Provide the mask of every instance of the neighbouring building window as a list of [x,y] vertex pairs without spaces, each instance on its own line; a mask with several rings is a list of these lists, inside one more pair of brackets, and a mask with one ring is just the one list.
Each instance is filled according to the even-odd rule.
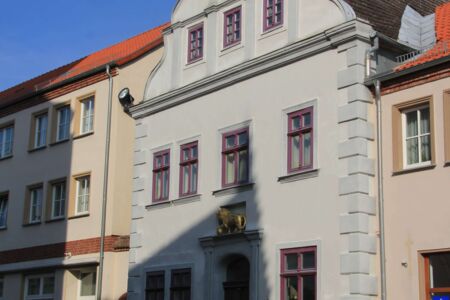
[[263,0],[264,2],[264,31],[271,29],[280,25],[283,24],[283,0]]
[[8,157],[12,155],[13,145],[14,126],[8,126],[6,127],[0,128],[0,159],[3,158]]
[[162,272],[153,272],[147,273],[146,280],[146,300],[164,300],[165,286],[165,275],[164,271],[160,271]]
[[52,184],[51,203],[51,218],[54,219],[62,218],[65,216],[66,202],[66,182],[60,182]]
[[431,164],[431,138],[430,115],[430,107],[427,105],[416,108],[402,111],[403,127],[403,142],[404,164],[405,168]]
[[0,229],[5,229],[7,226],[7,222],[8,206],[8,202],[9,194],[7,193],[3,193],[5,194],[0,194]]
[[183,269],[181,270],[172,270],[171,276],[170,299],[173,300],[191,300],[191,269]]
[[84,134],[89,133],[93,131],[94,117],[94,97],[91,97],[81,101],[81,111],[80,130],[80,134]]
[[167,200],[169,197],[170,170],[170,150],[165,150],[154,154],[153,167],[153,201],[155,202]]
[[241,36],[242,32],[241,27],[241,7],[237,7],[228,11],[224,13],[224,48],[238,43],[241,41]]
[[288,114],[288,172],[294,172],[312,168],[313,164],[313,108],[312,107],[304,109]]
[[55,278],[53,274],[45,275],[27,276],[25,279],[25,300],[34,300],[41,299],[50,300],[54,299],[55,282]]
[[90,300],[96,299],[95,298],[96,292],[97,274],[95,270],[82,270],[79,274],[79,299]]
[[450,296],[450,252],[444,252],[440,253],[427,254],[425,257],[425,265],[426,285],[427,297],[434,299],[448,299]]
[[197,193],[198,175],[198,142],[194,142],[181,146],[180,161],[180,196],[192,195]]
[[89,212],[90,192],[90,175],[85,176],[76,178],[76,214],[79,215],[86,214]]
[[223,134],[222,149],[222,184],[224,187],[247,183],[249,180],[249,128],[245,128],[239,130]]
[[42,209],[43,197],[43,187],[41,186],[39,187],[31,188],[29,191],[30,195],[29,197],[30,201],[29,220],[28,220],[30,224],[37,223],[41,222]]
[[56,138],[56,142],[57,142],[69,139],[70,131],[70,126],[71,112],[70,105],[67,105],[57,109],[57,119]]
[[189,34],[188,47],[188,63],[190,63],[194,62],[203,58],[204,46],[204,28],[203,23],[201,23],[189,29],[188,36]]
[[303,248],[287,249],[281,250],[281,275],[281,299],[286,300],[316,300],[317,298],[316,294],[317,280],[317,266],[316,247]]
[[34,142],[33,147],[36,148],[34,149],[43,147],[46,145],[47,135],[48,119],[48,115],[49,114],[45,113],[44,114],[36,115],[34,119]]

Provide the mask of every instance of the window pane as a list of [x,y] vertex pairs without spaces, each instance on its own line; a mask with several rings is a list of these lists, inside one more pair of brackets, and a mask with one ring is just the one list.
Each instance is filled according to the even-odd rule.
[[198,168],[197,164],[193,164],[191,167],[191,185],[190,190],[192,193],[196,193],[197,191],[197,178]]
[[298,168],[300,165],[300,136],[298,135],[291,137],[291,168],[294,169]]
[[89,273],[82,273],[80,274],[81,286],[80,296],[94,296],[96,293],[96,274],[95,272],[91,272]]
[[298,116],[291,118],[291,126],[292,130],[295,130],[300,128],[300,117]]
[[418,142],[418,138],[411,138],[406,141],[407,153],[407,164],[409,165],[419,163],[419,155]]
[[310,127],[311,125],[311,114],[309,113],[305,114],[303,116],[303,127]]
[[27,295],[30,296],[39,295],[40,293],[40,278],[29,278],[28,280],[28,284]]
[[190,151],[190,149],[186,148],[188,149],[184,149],[183,152],[183,156],[182,154],[183,160],[184,161],[189,160],[190,156],[189,157]]
[[304,166],[302,167],[311,165],[311,134],[309,131],[308,133],[304,133],[303,136],[302,147],[303,145],[302,166]]
[[157,172],[159,173],[155,173],[155,188],[154,186],[155,192],[155,199],[160,199],[161,197],[161,187],[162,183],[161,176],[161,172]]
[[298,254],[296,253],[292,253],[294,254],[288,254],[285,256],[286,262],[286,270],[297,270],[298,268]]
[[234,153],[233,153],[226,155],[226,163],[225,161],[226,167],[225,165],[226,169],[225,171],[227,173],[225,174],[226,184],[233,183],[235,182],[235,157]]
[[248,142],[248,134],[249,133],[245,132],[238,135],[238,141],[239,145],[246,145]]
[[235,142],[235,136],[228,136],[230,137],[226,137],[226,147],[227,149],[230,148],[234,147],[236,145]]
[[434,254],[430,256],[430,276],[431,288],[450,288],[450,253],[440,253],[438,254]]
[[431,160],[431,139],[430,135],[426,135],[421,137],[421,158],[422,162],[426,162]]
[[43,294],[47,295],[55,293],[54,292],[54,277],[45,277],[43,280]]
[[7,213],[8,196],[6,195],[2,195],[4,196],[0,196],[0,228],[6,227]]
[[430,132],[430,112],[429,108],[425,108],[421,110],[420,111],[421,119],[420,123],[421,127],[421,134],[431,133]]
[[315,259],[315,252],[308,252],[302,254],[302,268],[305,269],[311,269],[316,267],[315,264],[316,264]]
[[182,189],[183,194],[187,194],[189,191],[189,168],[190,170],[189,166],[184,166],[183,169],[183,179],[182,177],[183,183],[183,191]]
[[196,146],[194,147],[192,147],[192,151],[191,156],[193,158],[197,158],[198,156],[198,147]]
[[285,299],[288,300],[298,300],[298,281],[297,276],[292,276],[294,277],[287,277],[285,281],[286,281]]
[[413,111],[406,114],[406,127],[407,125],[406,132],[406,137],[418,136],[418,128],[417,111]]
[[315,276],[303,276],[302,279],[302,296],[303,294],[302,300],[315,300],[316,281]]
[[239,152],[239,170],[238,177],[239,175],[238,181],[240,182],[247,181],[248,177],[248,151],[246,150],[244,150]]
[[163,171],[163,188],[162,190],[163,194],[163,198],[167,198],[169,194],[169,171],[167,170],[165,171]]

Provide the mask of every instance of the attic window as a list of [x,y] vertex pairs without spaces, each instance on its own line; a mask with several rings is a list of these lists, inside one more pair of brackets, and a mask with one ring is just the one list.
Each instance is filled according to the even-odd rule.
[[204,28],[203,23],[201,23],[189,29],[188,36],[189,34],[188,43],[188,63],[191,63],[202,59],[203,57],[204,41]]

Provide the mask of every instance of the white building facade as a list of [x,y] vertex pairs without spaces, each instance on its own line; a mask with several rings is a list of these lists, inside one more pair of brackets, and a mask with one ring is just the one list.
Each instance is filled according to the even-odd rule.
[[[165,31],[165,55],[149,79],[143,102],[133,107],[131,112],[136,121],[132,221],[128,292],[129,299],[194,299],[198,300],[241,299],[362,300],[377,299],[379,294],[379,266],[375,190],[375,110],[370,92],[364,85],[366,55],[371,46],[372,26],[358,18],[350,5],[340,0],[275,0],[271,1],[241,0],[181,0],[174,8],[171,27]],[[222,208],[246,218],[245,229],[225,234],[217,234],[217,211]]]

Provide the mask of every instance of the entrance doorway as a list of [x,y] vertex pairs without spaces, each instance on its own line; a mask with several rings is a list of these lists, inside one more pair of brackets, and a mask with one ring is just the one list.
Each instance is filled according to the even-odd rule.
[[223,284],[224,294],[224,300],[249,300],[249,288],[250,270],[250,266],[249,262],[246,258],[242,256],[238,256],[231,259],[226,268],[226,280]]

